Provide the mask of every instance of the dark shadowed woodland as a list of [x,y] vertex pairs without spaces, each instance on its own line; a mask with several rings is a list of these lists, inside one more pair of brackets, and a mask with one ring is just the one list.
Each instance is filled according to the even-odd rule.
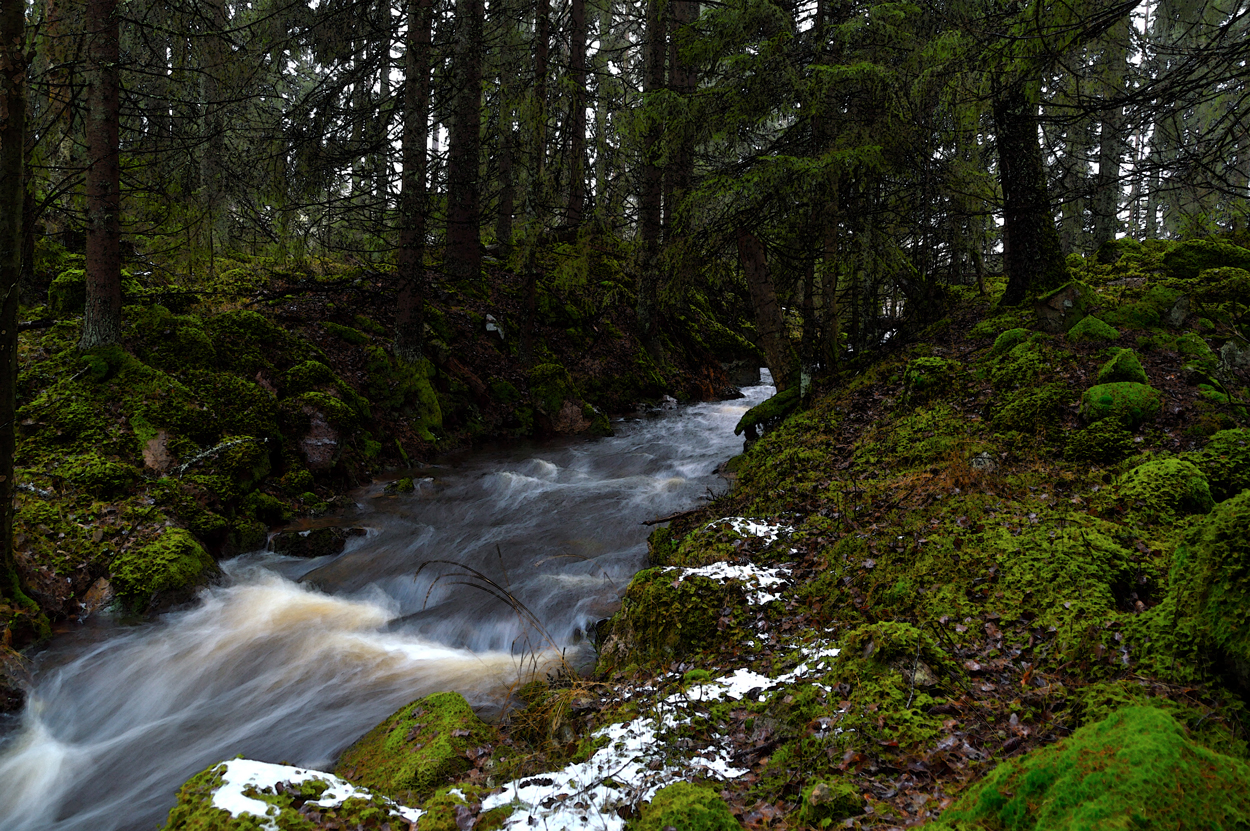
[[358,488],[377,482],[402,499],[440,458],[506,442],[603,441],[628,420],[699,402],[736,400],[768,370],[776,393],[740,415],[743,454],[721,461],[722,489],[668,517],[649,516],[648,566],[620,588],[618,609],[589,632],[597,660],[518,677],[501,712],[483,721],[456,691],[423,696],[344,749],[333,767],[243,787],[252,814],[222,802],[244,760],[222,760],[168,795],[168,830],[590,827],[628,831],[833,828],[1250,830],[1250,50],[1250,5],[1239,0],[906,2],[621,0],[0,0],[0,710],[0,758],[38,695],[43,650],[96,619],[149,628],[229,579],[219,564],[251,551],[331,557],[363,533],[338,521]]

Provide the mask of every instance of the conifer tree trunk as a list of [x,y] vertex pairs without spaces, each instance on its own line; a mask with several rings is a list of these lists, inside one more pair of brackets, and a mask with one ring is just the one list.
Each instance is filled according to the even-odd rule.
[[484,0],[456,0],[457,39],[453,60],[453,112],[448,157],[448,216],[447,245],[444,268],[448,275],[457,279],[477,279],[481,272],[479,174]]
[[228,245],[229,209],[225,197],[225,139],[222,94],[222,78],[227,69],[228,51],[225,40],[228,21],[225,0],[206,0],[206,15],[213,31],[203,40],[200,73],[202,110],[201,114],[202,148],[200,175],[204,207],[207,212],[206,237],[210,268],[217,253]]
[[[638,277],[637,312],[642,342],[653,357],[659,357],[658,335],[659,253],[662,226],[663,171],[657,159],[662,126],[656,118],[646,126],[643,138],[641,184],[639,199],[640,264]],[[644,96],[663,88],[665,69],[665,32],[662,11],[663,0],[646,0],[646,39],[644,43]]]
[[[1123,106],[1113,105],[1101,118],[1099,145],[1099,169],[1096,179],[1096,188],[1091,204],[1093,222],[1091,248],[1096,252],[1106,243],[1114,240],[1120,228],[1119,218],[1121,161],[1125,142],[1121,134],[1123,127]],[[1113,99],[1123,94],[1129,70],[1127,58],[1131,24],[1126,16],[1109,31],[1103,58],[1102,80],[1105,94]]]
[[88,165],[86,178],[87,220],[86,256],[86,308],[79,348],[84,350],[119,341],[121,329],[119,131],[119,29],[116,14],[117,0],[88,0],[85,19],[89,76],[86,122]]
[[569,189],[565,224],[574,228],[582,223],[585,198],[585,156],[587,121],[586,115],[587,95],[586,91],[587,77],[586,55],[587,45],[587,22],[585,0],[570,0],[570,78],[571,92],[569,128]]
[[798,383],[799,378],[797,358],[787,335],[780,305],[778,301],[762,244],[755,235],[740,227],[737,232],[737,245],[740,261],[749,290],[761,345],[777,391],[783,392]]
[[1008,281],[1002,300],[1004,305],[1019,305],[1030,296],[1061,285],[1066,276],[1066,267],[1048,197],[1043,157],[1038,134],[1039,82],[1015,80],[997,88],[994,95],[993,110],[997,136],[999,163],[999,176],[1004,202],[1004,265]]
[[405,61],[405,78],[401,148],[402,159],[399,243],[396,261],[399,290],[397,301],[394,346],[395,355],[405,362],[414,363],[422,357],[423,343],[424,266],[427,206],[427,180],[433,0],[407,0],[408,28]]
[[[681,45],[687,33],[687,29],[699,16],[699,3],[692,0],[670,0],[669,79],[668,87],[677,95],[688,98],[694,94],[697,83],[697,68],[681,56]],[[677,135],[671,160],[664,172],[665,178],[663,200],[664,206],[663,229],[664,240],[669,240],[674,233],[681,233],[675,226],[677,210],[693,184],[693,150],[690,139],[684,135]]]
[[25,58],[23,53],[25,0],[0,0],[0,596],[14,598],[20,595],[13,545],[14,470],[17,364],[19,283],[22,269],[21,253],[24,188],[23,175],[25,128]]

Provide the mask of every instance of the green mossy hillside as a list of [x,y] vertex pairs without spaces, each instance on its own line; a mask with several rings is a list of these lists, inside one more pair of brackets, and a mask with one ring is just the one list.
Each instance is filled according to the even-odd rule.
[[967,793],[931,827],[956,831],[1073,831],[1110,828],[1202,828],[1229,831],[1245,827],[1245,819],[1250,813],[1250,765],[1194,743],[1182,725],[1164,711],[1149,707],[1127,707],[1099,722],[1085,726],[1059,744],[1001,764]]

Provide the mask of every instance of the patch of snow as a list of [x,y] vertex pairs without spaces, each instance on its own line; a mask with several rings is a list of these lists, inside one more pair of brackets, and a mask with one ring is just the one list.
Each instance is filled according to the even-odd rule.
[[723,583],[731,580],[750,584],[754,586],[747,594],[748,602],[755,606],[780,599],[780,595],[762,590],[773,587],[785,585],[788,581],[789,571],[786,567],[770,568],[762,568],[749,563],[739,564],[724,562],[717,562],[704,566],[695,568],[667,567],[664,571],[679,571],[678,582],[692,576],[702,577]]
[[[376,796],[366,790],[357,788],[345,780],[327,773],[288,766],[243,759],[235,759],[222,763],[222,783],[213,793],[211,806],[230,813],[233,818],[247,813],[262,818],[266,831],[279,831],[275,819],[279,811],[276,806],[246,795],[246,789],[273,792],[279,783],[297,784],[312,780],[319,780],[329,785],[319,799],[309,803],[326,808],[338,807],[352,797],[368,799]],[[423,812],[397,804],[384,797],[375,797],[389,804],[391,812],[410,822],[416,822]]]
[[779,539],[781,535],[788,535],[794,532],[794,528],[777,522],[772,522],[744,517],[724,517],[707,524],[704,529],[711,529],[727,522],[735,532],[742,536],[751,536],[763,539],[766,544],[771,544]]

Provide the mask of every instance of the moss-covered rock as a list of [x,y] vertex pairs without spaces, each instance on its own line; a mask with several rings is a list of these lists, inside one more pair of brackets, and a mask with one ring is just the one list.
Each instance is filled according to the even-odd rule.
[[1112,417],[1130,428],[1134,428],[1157,415],[1162,410],[1162,397],[1154,388],[1144,384],[1131,382],[1117,382],[1093,386],[1082,395],[1080,406],[1081,414],[1088,424]]
[[1250,250],[1232,244],[1205,240],[1188,240],[1175,245],[1164,255],[1163,262],[1170,276],[1179,279],[1192,279],[1198,277],[1203,270],[1219,267],[1231,267],[1250,269]]
[[748,440],[756,438],[761,429],[767,429],[781,422],[798,407],[801,400],[799,387],[792,387],[773,396],[748,410],[737,423],[734,429],[735,435],[747,434]]
[[218,574],[220,568],[190,532],[183,529],[169,528],[158,541],[141,548],[128,550],[119,555],[111,564],[112,580],[118,599],[129,612],[142,613],[156,602],[188,599],[193,591]]
[[731,581],[720,581],[663,568],[650,568],[635,575],[624,595],[621,608],[607,625],[600,651],[600,660],[605,668],[630,664],[664,665],[688,655],[733,641],[740,634],[731,614],[727,616],[722,614],[725,609],[740,610],[745,606],[745,595],[741,585]]
[[1081,829],[1142,828],[1240,828],[1250,811],[1250,767],[1241,761],[1212,751],[1190,740],[1183,726],[1163,710],[1151,707],[1126,707],[1102,721],[1083,727],[1061,742],[999,765],[980,783],[969,789],[935,824],[936,829],[1000,831],[1077,831]]
[[1202,471],[1191,462],[1174,458],[1149,461],[1134,468],[1122,476],[1116,485],[1117,499],[1127,508],[1148,519],[1170,522],[1183,515],[1208,513],[1214,505],[1207,480]]
[[213,340],[200,318],[187,315],[175,315],[163,305],[153,305],[142,309],[132,320],[127,332],[128,340],[133,341],[136,354],[144,363],[167,372],[177,373],[192,368],[216,368],[217,354]]
[[1219,364],[1219,358],[1202,337],[1194,332],[1187,332],[1178,337],[1175,343],[1175,348],[1189,365],[1196,367],[1206,373],[1212,373]]
[[1206,446],[1193,460],[1203,471],[1209,481],[1212,497],[1218,501],[1222,501],[1250,487],[1250,428],[1237,428],[1218,432],[1211,437]]
[[1106,341],[1117,340],[1120,336],[1120,332],[1094,315],[1088,315],[1067,332],[1067,337],[1073,341]]
[[409,804],[414,804],[469,768],[470,764],[466,751],[472,747],[484,745],[494,740],[494,731],[477,717],[462,696],[452,691],[429,695],[406,706],[385,720],[345,751],[337,762],[334,772],[347,780]]
[[991,424],[995,430],[1001,432],[1015,431],[1027,436],[1048,436],[1055,431],[1063,408],[1070,403],[1071,391],[1067,386],[1060,384],[1047,384],[1040,387],[1026,387],[990,400]]
[[1027,340],[1031,334],[1028,329],[1016,327],[1002,332],[995,340],[990,351],[990,355],[995,356],[1001,355],[1009,351],[1019,344]]
[[1069,437],[1065,447],[1065,457],[1073,461],[1103,464],[1113,464],[1131,455],[1134,450],[1133,434],[1116,418],[1107,418],[1095,422],[1081,429],[1074,431]]
[[61,316],[73,314],[81,311],[84,307],[86,295],[86,284],[85,271],[79,267],[63,270],[49,285],[47,295],[47,304],[50,311],[55,315]]
[[406,827],[418,811],[402,808],[393,801],[358,788],[330,774],[293,767],[236,759],[215,765],[188,780],[178,792],[176,804],[170,812],[164,831],[254,831],[277,828],[287,831],[315,831],[346,828],[382,830]]
[[734,817],[728,806],[712,788],[685,782],[678,782],[660,789],[648,804],[643,807],[637,825],[637,831],[663,831],[670,828],[680,831],[738,831],[742,827]]
[[1097,378],[1099,384],[1104,384],[1118,382],[1133,382],[1143,384],[1148,384],[1148,378],[1136,353],[1130,349],[1120,349],[1100,368]]
[[1071,329],[1086,316],[1096,301],[1096,295],[1088,285],[1078,281],[1072,281],[1038,298],[1035,306],[1040,324],[1044,331],[1054,334],[1062,333]]
[[566,368],[557,363],[545,363],[535,366],[529,373],[529,380],[531,401],[541,414],[552,417],[559,413],[565,401],[579,399],[577,388]]
[[904,371],[904,382],[909,398],[923,400],[935,392],[946,389],[962,368],[959,362],[938,357],[921,357],[911,360]]
[[799,820],[810,827],[827,827],[831,824],[863,813],[866,804],[858,788],[846,781],[822,781],[813,782],[803,793],[803,801],[799,813]]
[[120,497],[132,488],[140,476],[139,471],[133,466],[108,460],[95,453],[88,453],[68,461],[58,469],[57,473],[73,486],[101,498],[110,499]]
[[1176,642],[1179,649],[1199,659],[1213,660],[1244,690],[1250,690],[1250,491],[1243,492],[1219,504],[1199,527],[1192,530],[1175,552],[1169,579],[1169,603],[1172,607]]

